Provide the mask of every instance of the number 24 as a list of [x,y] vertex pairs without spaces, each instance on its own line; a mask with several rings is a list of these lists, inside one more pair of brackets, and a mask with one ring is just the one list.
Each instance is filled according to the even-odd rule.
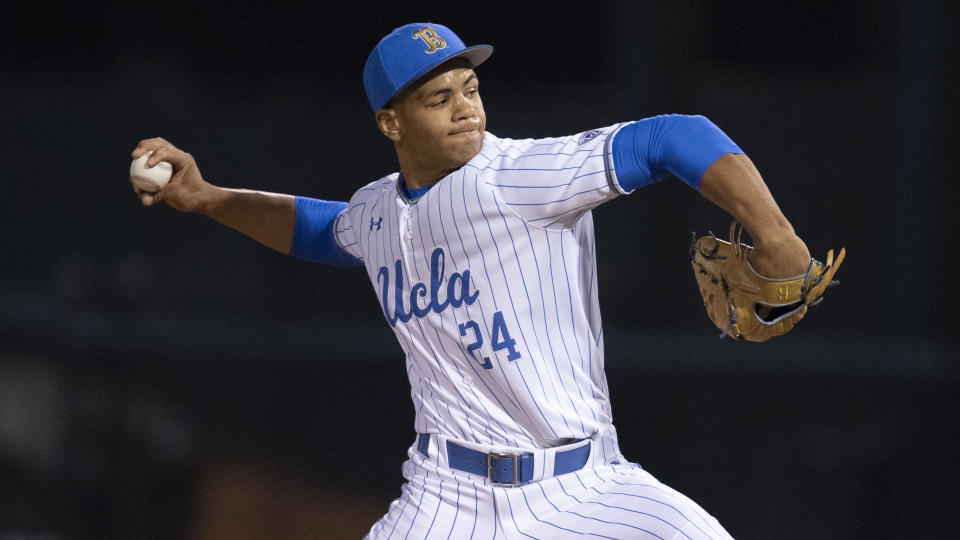
[[[522,356],[515,348],[516,340],[511,338],[505,323],[502,312],[499,311],[494,313],[493,317],[492,332],[492,340],[491,347],[494,352],[505,349],[508,351],[507,361],[514,361]],[[483,338],[478,324],[474,320],[469,320],[459,325],[460,336],[466,337],[468,329],[472,330],[473,334],[474,342],[467,345],[467,351],[476,359],[475,351],[481,348],[483,344]],[[492,363],[489,357],[482,357],[482,360],[477,360],[484,369],[492,369]]]

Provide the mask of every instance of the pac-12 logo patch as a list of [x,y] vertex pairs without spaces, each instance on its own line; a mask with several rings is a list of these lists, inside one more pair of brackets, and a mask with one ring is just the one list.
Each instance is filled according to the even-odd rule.
[[583,133],[580,138],[578,144],[583,144],[586,142],[591,140],[601,134],[601,129],[595,129]]
[[420,39],[429,47],[424,51],[428,54],[431,54],[438,50],[446,47],[446,43],[444,39],[437,34],[435,30],[430,27],[425,27],[418,30],[412,34],[412,39]]

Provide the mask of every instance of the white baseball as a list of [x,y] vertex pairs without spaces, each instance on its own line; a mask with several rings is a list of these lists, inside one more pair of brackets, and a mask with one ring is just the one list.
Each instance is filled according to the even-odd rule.
[[173,168],[169,162],[163,161],[150,168],[146,168],[146,161],[153,152],[148,153],[132,161],[130,168],[130,180],[134,187],[147,192],[157,192],[168,183],[172,175]]

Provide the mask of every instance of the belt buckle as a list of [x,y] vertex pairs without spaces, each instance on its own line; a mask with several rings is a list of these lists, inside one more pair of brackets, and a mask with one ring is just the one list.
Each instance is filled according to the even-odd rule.
[[[487,478],[492,484],[499,485],[519,485],[518,478],[518,463],[519,455],[517,454],[503,453],[487,453]],[[492,478],[492,462],[494,458],[499,459],[509,458],[512,459],[513,467],[513,478],[512,482],[495,482]]]

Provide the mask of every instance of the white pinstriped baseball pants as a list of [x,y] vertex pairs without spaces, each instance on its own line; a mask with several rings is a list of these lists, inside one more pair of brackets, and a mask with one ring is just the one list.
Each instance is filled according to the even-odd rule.
[[392,502],[388,513],[374,524],[367,538],[371,540],[392,539],[551,539],[574,538],[696,540],[732,538],[716,519],[687,497],[660,482],[636,464],[601,458],[602,452],[591,452],[591,458],[582,470],[513,487],[493,486],[484,477],[443,467],[443,457],[432,443],[428,457],[419,454],[415,443],[408,452],[410,459],[403,464],[404,482],[401,497]]

